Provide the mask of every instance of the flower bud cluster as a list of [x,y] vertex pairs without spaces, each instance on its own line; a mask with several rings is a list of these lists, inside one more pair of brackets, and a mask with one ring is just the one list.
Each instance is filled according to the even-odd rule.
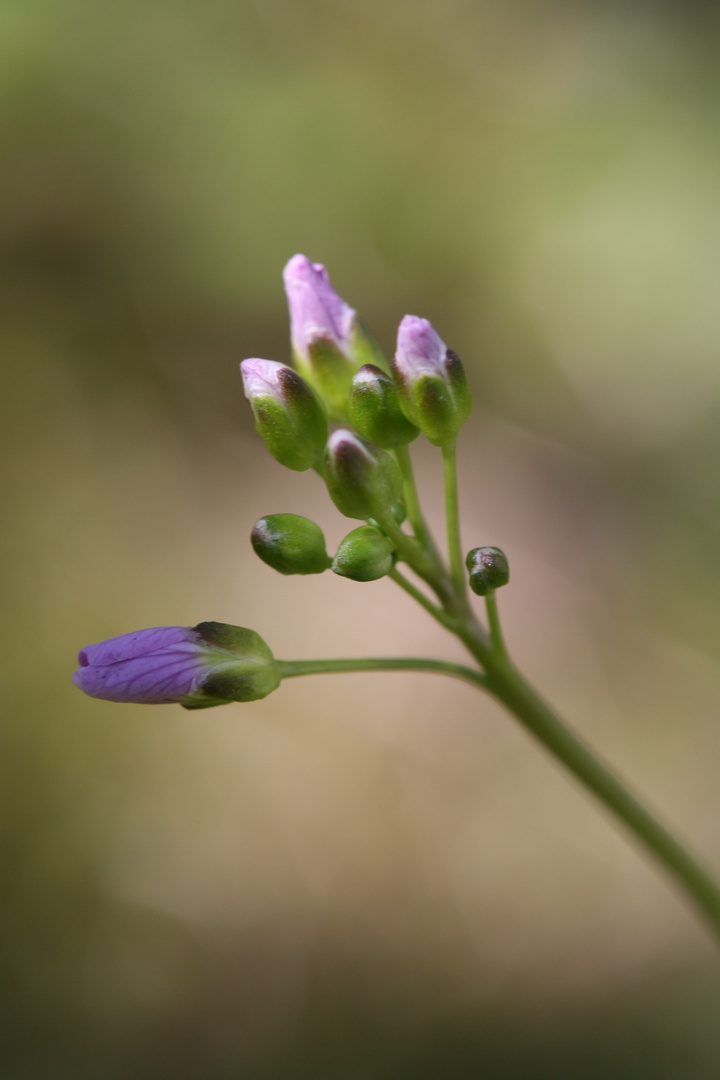
[[[294,369],[273,361],[257,359],[244,360],[241,365],[245,393],[252,406],[258,431],[276,460],[295,470],[314,468],[323,475],[333,502],[344,515],[367,521],[368,517],[381,520],[402,497],[402,477],[393,451],[410,443],[421,432],[436,446],[452,445],[470,410],[470,396],[460,360],[445,345],[427,320],[407,315],[399,326],[396,356],[390,365],[354,310],[333,289],[324,266],[297,254],[287,263],[283,274],[289,307],[291,347]],[[328,422],[353,425],[334,431],[328,440]],[[314,573],[318,569],[284,569],[284,573]],[[263,540],[258,536],[255,549],[265,559]],[[320,567],[324,555],[309,564]]]
[[[270,514],[257,521],[250,541],[261,560],[283,575],[313,575],[331,569],[337,575],[366,583],[391,573],[398,555],[394,538],[406,554],[417,541],[404,542],[397,532],[406,514],[399,453],[422,432],[435,445],[444,447],[453,443],[470,410],[470,397],[460,360],[445,345],[427,320],[407,315],[399,326],[396,354],[391,364],[357,314],[332,288],[325,267],[297,254],[286,265],[283,275],[288,302],[293,367],[268,359],[250,358],[240,363],[244,392],[252,408],[256,429],[276,461],[295,471],[314,469],[323,476],[331,499],[343,515],[364,522],[342,540],[333,559],[328,555],[323,532],[314,522],[294,514]],[[73,682],[88,695],[117,702],[178,703],[192,709],[263,698],[280,684],[280,669],[266,643],[252,630],[208,621],[193,627],[158,627],[124,635],[81,649]],[[471,570],[471,587],[479,580],[477,568]]]

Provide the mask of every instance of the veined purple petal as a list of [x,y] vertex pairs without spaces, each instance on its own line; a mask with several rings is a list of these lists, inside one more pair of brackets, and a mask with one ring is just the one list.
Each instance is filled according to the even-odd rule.
[[430,374],[444,376],[444,365],[447,353],[447,347],[428,320],[412,315],[405,315],[398,328],[397,349],[394,366],[402,378],[408,377],[415,378],[421,375]]
[[289,307],[292,343],[297,351],[307,360],[308,346],[316,339],[330,339],[342,353],[349,354],[351,328],[356,312],[333,290],[324,266],[319,263],[311,263],[303,254],[296,254],[285,266],[283,276]]
[[159,627],[134,632],[85,647],[78,656],[79,667],[72,677],[75,685],[90,696],[118,702],[155,703],[172,702],[191,694],[206,677],[210,669],[205,656],[207,651],[194,629],[182,627]]
[[184,627],[157,627],[137,631],[111,638],[99,643],[87,646],[79,653],[78,660],[80,666],[110,664],[133,659],[182,642],[195,643],[199,640],[198,636],[192,629]]

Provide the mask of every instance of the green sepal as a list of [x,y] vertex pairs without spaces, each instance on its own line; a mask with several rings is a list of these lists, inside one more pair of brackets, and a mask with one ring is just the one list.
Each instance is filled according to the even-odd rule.
[[370,363],[379,368],[386,374],[390,374],[390,365],[384,353],[372,332],[363,319],[355,315],[350,328],[350,336],[351,354],[358,368]]
[[357,369],[358,365],[341,352],[332,340],[319,336],[308,345],[308,360],[293,348],[293,362],[298,371],[315,390],[324,404],[331,419],[341,423],[347,421],[347,410],[352,379]]
[[396,461],[389,453],[363,440],[352,432],[340,430],[331,436],[326,449],[324,474],[329,493],[337,508],[346,516],[363,520],[370,518],[382,518],[391,505],[399,500],[402,492],[402,477]]
[[402,410],[399,394],[391,377],[374,364],[365,364],[353,377],[349,401],[349,418],[354,428],[365,438],[377,445],[386,449],[408,444],[419,435],[419,429],[407,419]]
[[430,442],[438,447],[453,444],[472,409],[472,400],[462,363],[455,352],[447,349],[441,366],[434,371],[421,371],[411,375],[394,363],[393,376],[399,395],[401,408],[407,419],[418,427]]
[[272,652],[261,636],[251,629],[215,622],[203,622],[193,628],[207,647],[202,659],[209,672],[195,694],[180,701],[185,708],[204,708],[232,701],[251,701],[263,698],[280,685],[280,672]]
[[274,458],[283,465],[295,471],[305,471],[317,465],[321,459],[328,432],[328,421],[324,406],[311,387],[293,370],[287,367],[282,374],[282,400],[268,394],[254,394],[251,400],[256,429]]

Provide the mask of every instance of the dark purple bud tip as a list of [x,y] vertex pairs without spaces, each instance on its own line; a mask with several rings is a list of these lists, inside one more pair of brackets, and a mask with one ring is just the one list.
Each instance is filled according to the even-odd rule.
[[509,579],[509,568],[508,561],[505,555],[499,548],[493,547],[474,548],[467,554],[466,565],[469,572],[469,582],[472,590],[479,596],[485,596],[508,583]]

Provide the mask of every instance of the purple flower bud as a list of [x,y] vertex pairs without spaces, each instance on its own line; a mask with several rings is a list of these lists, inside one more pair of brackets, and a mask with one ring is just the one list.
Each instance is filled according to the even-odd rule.
[[339,422],[346,422],[351,382],[355,371],[365,363],[372,362],[387,370],[388,366],[378,344],[350,306],[341,299],[331,286],[324,265],[310,262],[304,255],[297,254],[289,261],[283,272],[284,281],[289,305],[293,361],[298,370],[319,394],[332,418]]
[[250,402],[255,419],[256,428],[271,453],[281,464],[298,471],[307,470],[320,462],[327,437],[327,419],[324,408],[314,392],[295,370],[276,362],[252,357],[241,362],[240,366],[245,395]]
[[331,286],[324,266],[319,263],[311,263],[303,254],[296,254],[285,266],[283,276],[289,307],[292,344],[297,354],[306,362],[310,364],[310,345],[319,340],[323,340],[332,344],[349,359],[351,355],[351,331],[356,312],[343,301]]
[[391,366],[405,417],[418,427],[433,444],[441,446],[454,442],[471,409],[471,400],[461,362],[455,353],[448,349],[428,320],[407,314],[398,328],[397,351]]
[[73,683],[89,696],[109,701],[148,704],[179,703],[188,708],[201,708],[233,701],[249,701],[264,697],[280,685],[279,671],[270,649],[254,631],[221,623],[205,622],[193,627],[158,627],[125,634],[82,649],[78,656],[79,667],[72,677]]

